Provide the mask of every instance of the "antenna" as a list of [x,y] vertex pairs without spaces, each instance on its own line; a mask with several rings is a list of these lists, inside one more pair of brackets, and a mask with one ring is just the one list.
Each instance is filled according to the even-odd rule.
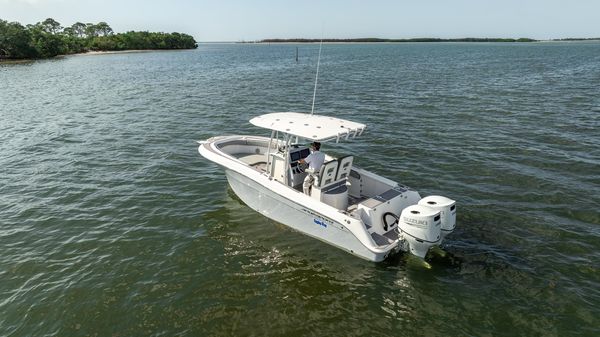
[[320,41],[318,58],[317,69],[316,73],[315,84],[314,88],[312,106],[311,111],[311,115],[314,114],[314,109],[316,94],[318,78],[320,61],[321,51],[323,38],[321,36],[321,41]]

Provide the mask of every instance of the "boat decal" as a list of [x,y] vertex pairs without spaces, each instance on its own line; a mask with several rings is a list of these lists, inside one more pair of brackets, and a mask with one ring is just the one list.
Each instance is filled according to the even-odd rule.
[[428,223],[424,220],[420,220],[407,217],[403,217],[403,221],[408,224],[413,226],[422,228],[426,228]]
[[312,220],[315,222],[314,223],[319,225],[325,228],[327,228],[327,223],[323,220],[316,218]]
[[334,223],[335,221],[319,213],[318,213],[306,208],[302,208],[302,211],[313,216],[314,217],[324,221],[328,224],[330,225]]

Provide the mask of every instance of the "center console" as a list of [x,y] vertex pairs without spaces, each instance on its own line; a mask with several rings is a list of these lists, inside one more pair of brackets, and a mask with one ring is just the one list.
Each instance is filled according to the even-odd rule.
[[289,157],[290,169],[290,185],[294,187],[302,183],[306,175],[306,173],[301,170],[299,160],[306,158],[310,154],[310,150],[305,146],[296,145],[292,145],[289,150]]

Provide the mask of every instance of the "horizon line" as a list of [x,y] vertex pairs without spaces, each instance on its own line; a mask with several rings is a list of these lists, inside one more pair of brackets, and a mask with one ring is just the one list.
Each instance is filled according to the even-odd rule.
[[511,37],[494,38],[490,37],[472,37],[450,38],[428,37],[398,38],[378,38],[372,37],[364,38],[274,38],[226,40],[213,40],[195,41],[198,43],[283,43],[287,42],[294,43],[318,43],[322,41],[325,43],[341,43],[346,42],[369,43],[380,43],[425,42],[489,42],[505,40],[510,41],[526,40],[526,42],[558,42],[581,41],[599,41],[600,37],[578,37],[556,38],[537,39],[524,37],[515,38]]

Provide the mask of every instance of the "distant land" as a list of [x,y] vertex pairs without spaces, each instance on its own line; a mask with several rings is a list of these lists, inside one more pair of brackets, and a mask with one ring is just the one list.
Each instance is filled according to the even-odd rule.
[[[355,38],[353,39],[323,39],[322,42],[357,43],[386,42],[394,43],[413,42],[539,42],[544,41],[528,38],[520,38],[516,39],[512,38],[457,38],[453,39],[431,38],[420,38],[398,39],[365,38]],[[253,41],[256,43],[311,43],[320,42],[320,39],[306,39],[302,38],[288,39],[279,39],[265,39],[258,41]],[[576,38],[554,39],[547,41],[575,41],[600,40],[600,36],[599,38]]]
[[56,56],[97,51],[155,50],[178,49],[193,49],[199,47],[192,36],[180,33],[167,33],[140,31],[131,31],[124,33],[114,33],[111,27],[106,22],[92,23],[84,23],[78,22],[68,27],[64,27],[51,17],[41,22],[24,26],[17,22],[10,22],[0,19],[0,61],[7,60],[16,60],[50,58]]

